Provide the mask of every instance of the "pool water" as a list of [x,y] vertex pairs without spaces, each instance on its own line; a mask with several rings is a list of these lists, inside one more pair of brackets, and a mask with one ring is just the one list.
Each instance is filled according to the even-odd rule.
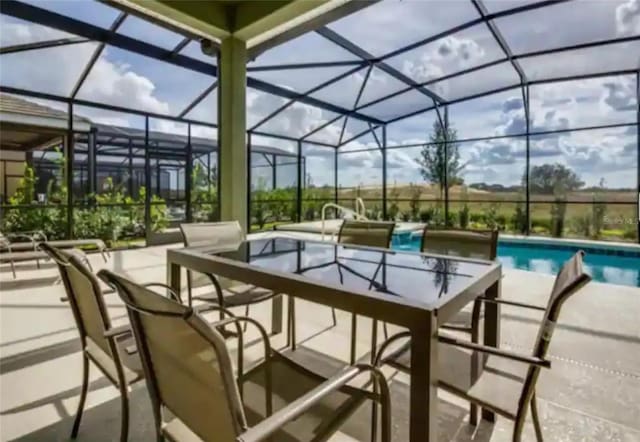
[[[498,257],[504,268],[513,268],[549,274],[556,274],[563,263],[571,257],[580,248],[561,244],[544,244],[516,242],[505,240],[500,240],[498,248]],[[590,247],[585,249],[585,268],[595,281],[630,286],[640,287],[640,251],[636,254],[628,252],[623,255],[615,254],[604,245],[597,248]],[[415,235],[394,235],[392,247],[398,250],[418,251],[420,247],[420,237]]]

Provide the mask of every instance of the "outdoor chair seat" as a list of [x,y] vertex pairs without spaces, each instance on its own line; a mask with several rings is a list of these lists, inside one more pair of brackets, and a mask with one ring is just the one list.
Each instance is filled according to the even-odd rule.
[[[115,339],[124,375],[125,383],[129,385],[143,378],[143,371],[138,353],[130,350],[135,349],[135,341],[133,333],[129,332],[119,336]],[[117,368],[113,359],[103,351],[97,343],[87,336],[85,351],[92,360],[101,368],[104,373],[115,385],[119,385]]]
[[[269,363],[272,373],[273,413],[276,412],[325,382],[328,377],[321,376],[310,370],[311,364],[299,364],[285,354],[274,352],[270,362],[259,364],[256,369],[250,370],[245,374],[240,382],[245,412],[249,426],[253,426],[266,418],[265,401],[265,371]],[[345,386],[326,396],[300,417],[284,426],[271,439],[280,442],[290,442],[324,440],[322,436],[330,433],[329,429],[342,424],[368,399],[367,390]],[[368,425],[362,431],[368,437],[370,429]],[[333,374],[346,366],[342,365]]]
[[[270,290],[250,285],[240,285],[223,289],[224,307],[231,307],[244,306],[264,301],[273,297],[274,293]],[[209,303],[218,304],[219,298],[217,291],[205,294],[193,296],[193,299],[204,301]]]
[[[592,279],[585,271],[583,263],[584,252],[579,251],[566,261],[556,276],[546,307],[501,299],[480,297],[475,299],[474,306],[483,303],[494,303],[508,305],[542,313],[538,333],[531,352],[521,353],[489,345],[482,345],[474,341],[462,340],[439,333],[438,362],[438,386],[452,394],[470,402],[470,425],[477,425],[477,406],[488,412],[496,413],[514,422],[512,437],[513,442],[520,442],[527,413],[530,408],[537,441],[542,442],[543,438],[536,398],[536,385],[542,369],[551,369],[551,363],[546,357],[562,307],[566,301]],[[386,364],[404,372],[411,372],[411,354],[408,340],[411,336],[404,330],[387,339],[378,352],[375,359],[375,366]],[[402,343],[398,349],[386,352],[396,342]]]
[[[211,324],[201,314],[224,308],[210,305],[197,309],[184,305],[177,299],[171,300],[104,268],[98,274],[107,284],[115,286],[127,309],[142,361],[154,417],[157,440],[186,441],[221,441],[254,442],[268,440],[280,442],[325,441],[341,428],[349,416],[367,399],[381,403],[381,442],[390,442],[391,409],[388,385],[381,371],[370,365],[361,364],[345,367],[341,364],[329,379],[318,375],[273,350],[267,332],[259,322],[252,318],[231,316]],[[261,336],[263,355],[248,370],[244,370],[242,322],[254,324]],[[235,374],[225,337],[219,331],[225,327],[236,325],[238,333],[238,360]],[[376,386],[368,390],[354,388],[349,384],[361,376]],[[372,418],[366,422],[364,428],[374,430]]]
[[[444,390],[459,396],[467,396],[477,403],[490,403],[497,413],[514,420],[518,409],[518,402],[527,374],[528,365],[496,356],[488,356],[486,363],[479,376],[474,376],[473,368],[479,355],[470,350],[464,349],[441,343],[438,347],[438,369],[439,379],[438,386]],[[393,357],[385,361],[388,365],[406,372],[410,371],[410,364],[411,352],[408,340]]]

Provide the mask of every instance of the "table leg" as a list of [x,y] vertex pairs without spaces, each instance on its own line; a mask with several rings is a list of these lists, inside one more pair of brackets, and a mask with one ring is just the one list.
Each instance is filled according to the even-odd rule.
[[434,314],[430,314],[423,323],[411,329],[411,359],[410,392],[410,442],[435,442],[437,438],[437,353],[438,349],[437,338],[437,322]]
[[167,283],[176,293],[181,294],[181,268],[179,265],[172,263],[167,263]]
[[[500,338],[500,305],[496,303],[486,302],[484,304],[485,311],[484,324],[484,345],[499,348]],[[491,299],[496,299],[500,297],[501,291],[501,280],[499,279],[486,291],[485,296]],[[495,420],[495,414],[491,411],[487,409],[482,409],[482,418],[493,423]]]
[[278,295],[272,298],[272,328],[271,330],[273,335],[281,333],[283,328],[283,295]]

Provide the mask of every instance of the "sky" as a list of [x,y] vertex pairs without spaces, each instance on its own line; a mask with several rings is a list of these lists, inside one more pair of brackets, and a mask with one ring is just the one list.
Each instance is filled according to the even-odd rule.
[[[214,78],[107,46],[79,92],[78,98],[175,116],[213,82]],[[579,0],[497,19],[495,23],[515,55],[599,40],[640,35],[640,0]],[[377,57],[479,17],[469,0],[406,0],[381,2],[328,25],[334,31],[364,48]],[[537,85],[530,88],[531,131],[571,129],[607,124],[635,123],[637,117],[636,78],[632,75]],[[587,185],[595,185],[603,178],[609,187],[636,187],[637,141],[636,127],[624,127],[531,137],[531,165],[561,162],[576,171]],[[387,59],[387,63],[415,81],[423,82],[505,58],[487,26],[480,24]],[[81,44],[0,56],[0,84],[68,96],[97,44]],[[312,93],[313,97],[386,120],[431,106],[431,99],[413,89],[390,100],[367,106],[370,101],[407,88],[405,84],[374,67],[356,105],[356,100],[368,68],[364,68]],[[522,134],[526,126],[521,88],[449,105],[449,118],[460,139]],[[640,40],[610,46],[520,58],[519,62],[528,78],[534,80],[605,71],[640,68]],[[525,142],[521,137],[459,143],[465,183],[519,184],[525,167]],[[263,53],[248,66],[312,62],[358,60],[354,55],[313,32]],[[339,150],[339,182],[341,186],[381,185],[381,157],[375,138],[369,135],[349,142]],[[467,75],[432,83],[427,87],[448,101],[519,83],[519,77],[509,62],[503,62]],[[296,102],[275,118],[259,127],[260,131],[299,137],[338,116],[334,113]],[[251,76],[299,92],[307,92],[325,81],[352,69],[348,67],[252,72]],[[107,28],[119,12],[90,0],[31,1],[35,4]],[[432,111],[387,125],[387,139],[390,147],[427,142],[437,115]],[[5,46],[65,37],[64,33],[1,15],[0,20],[0,46]],[[416,161],[420,147],[388,150],[389,183],[423,182]],[[333,149],[305,143],[306,169],[315,185],[333,184]],[[179,35],[129,16],[118,32],[171,49],[182,39]],[[253,126],[284,103],[285,99],[249,88],[247,95],[247,125]],[[141,117],[81,107],[77,112],[97,122],[143,128]],[[215,90],[186,116],[201,121],[217,121]],[[345,120],[341,119],[313,135],[310,140],[337,143]],[[519,0],[484,0],[490,13],[527,3]],[[183,133],[184,125],[158,119],[151,121],[152,129]],[[348,118],[343,139],[348,139],[368,128],[361,121]],[[293,152],[296,144],[258,136],[254,142],[271,145]],[[197,44],[189,44],[184,53],[204,61],[216,62],[200,53]],[[215,136],[211,130],[195,127],[194,135]],[[285,176],[278,179],[284,185],[293,178]]]

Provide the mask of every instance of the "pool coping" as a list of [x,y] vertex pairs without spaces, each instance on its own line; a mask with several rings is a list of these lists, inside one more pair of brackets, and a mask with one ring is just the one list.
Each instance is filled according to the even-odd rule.
[[[582,249],[588,252],[610,255],[640,257],[640,244],[628,243],[613,241],[603,241],[584,239],[516,235],[499,233],[499,242],[506,244],[536,245],[547,248],[564,249],[569,248],[576,249]],[[307,222],[287,224],[275,226],[274,230],[284,232],[288,231],[294,232],[321,234],[321,221],[307,221]],[[406,235],[413,235],[423,230],[425,224],[413,222],[397,222],[393,234]],[[325,234],[336,235],[342,220],[325,220]]]

